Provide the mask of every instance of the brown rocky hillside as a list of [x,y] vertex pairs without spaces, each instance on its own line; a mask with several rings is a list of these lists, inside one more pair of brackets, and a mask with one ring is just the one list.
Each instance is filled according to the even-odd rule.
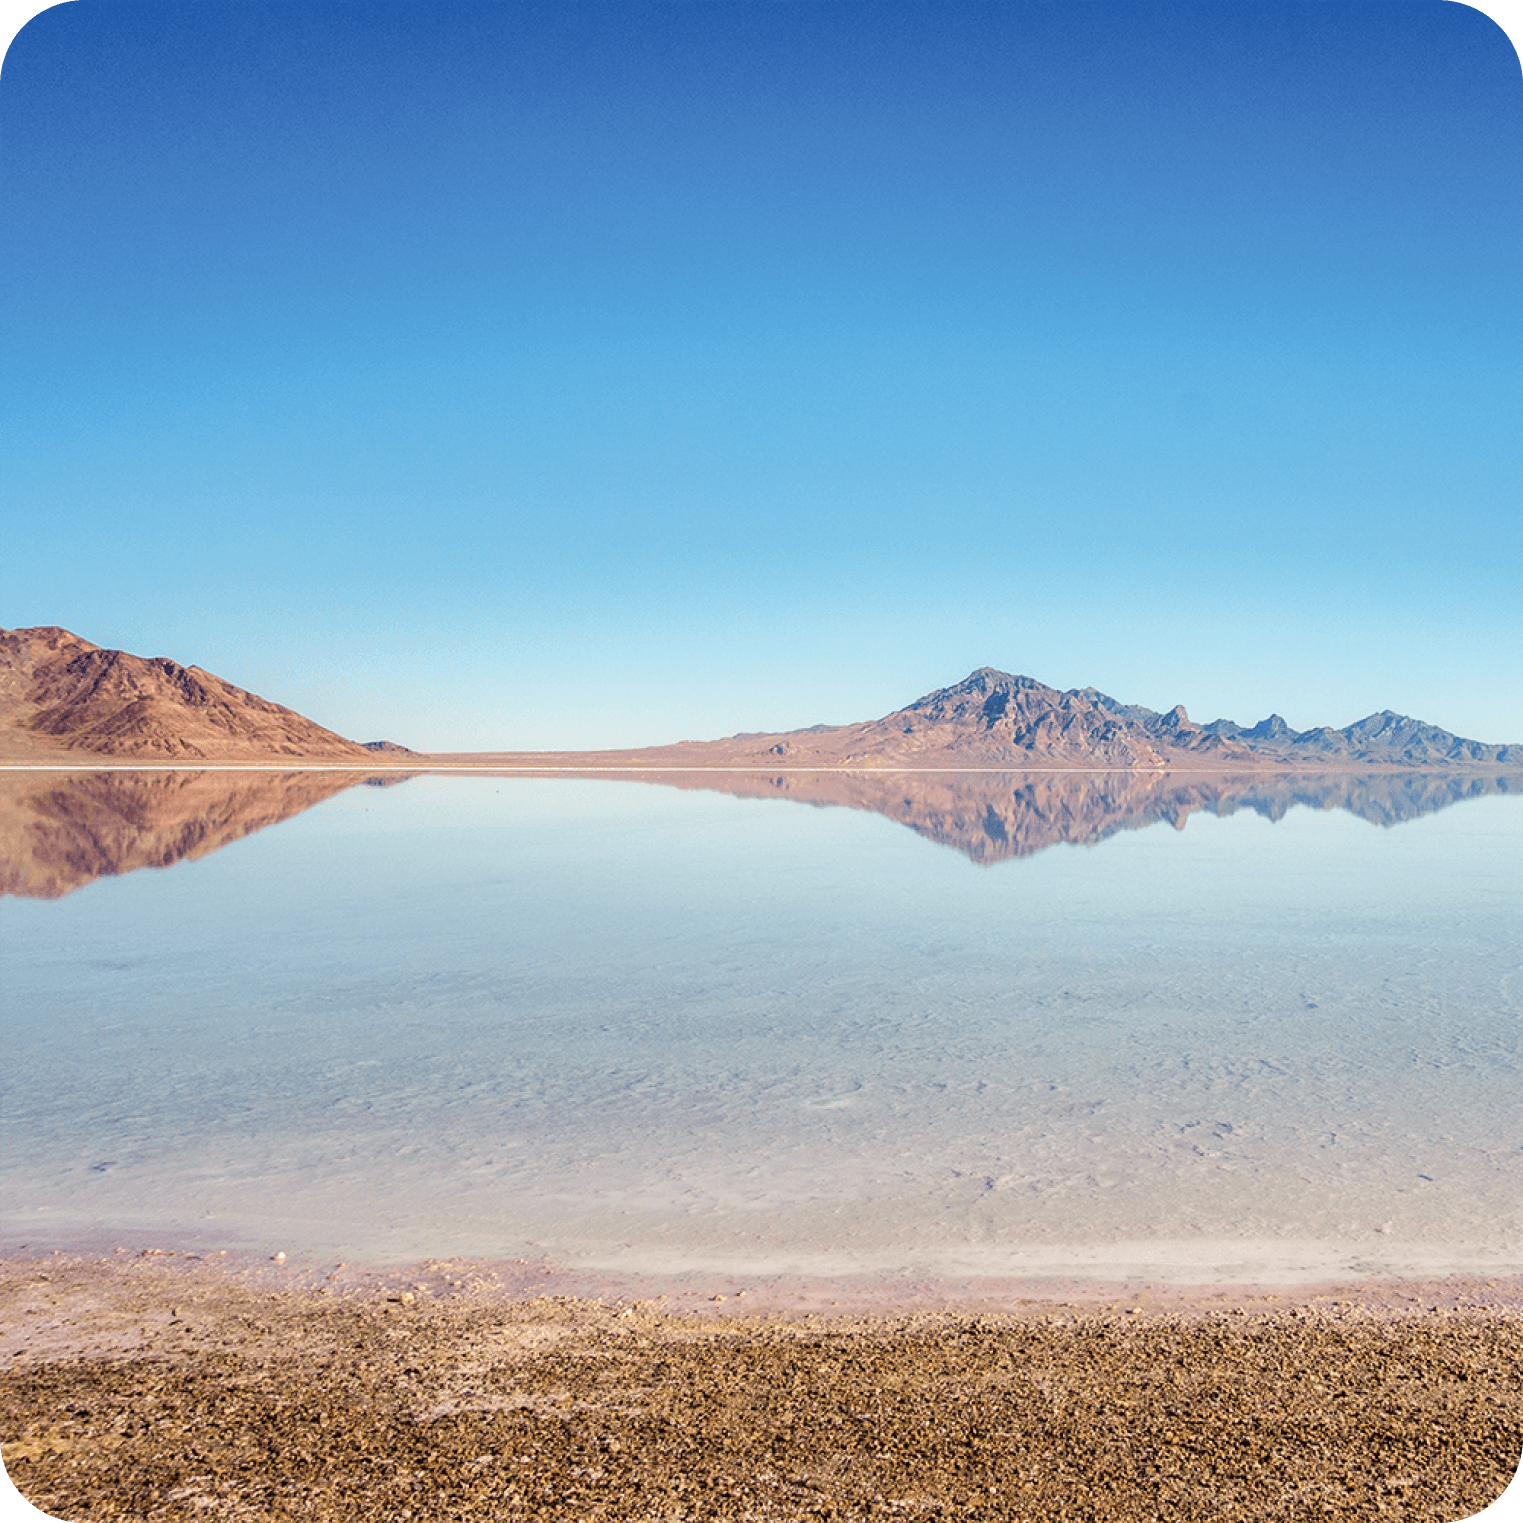
[[97,646],[59,627],[0,631],[0,752],[13,760],[40,760],[58,752],[141,761],[236,761],[309,760],[373,762],[371,752],[283,706],[267,701],[203,670],[160,657],[148,659]]

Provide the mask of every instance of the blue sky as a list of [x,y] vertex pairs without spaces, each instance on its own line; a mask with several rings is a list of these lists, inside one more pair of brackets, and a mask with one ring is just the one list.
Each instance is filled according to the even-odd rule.
[[1504,32],[1478,11],[1444,0],[1136,5],[789,0],[423,5],[72,0],[25,27],[0,72],[0,624],[60,623],[99,643],[199,664],[348,734],[438,749],[628,745],[877,716],[984,663],[1193,715],[1342,724],[1389,706],[1486,740],[1523,740],[1523,322],[1516,290],[1523,237],[1523,72]]

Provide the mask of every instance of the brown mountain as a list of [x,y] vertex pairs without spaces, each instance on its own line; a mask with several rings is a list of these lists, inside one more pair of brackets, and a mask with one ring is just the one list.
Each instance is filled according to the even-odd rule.
[[134,760],[284,761],[302,759],[373,762],[372,753],[289,709],[256,696],[198,668],[182,666],[165,657],[146,659],[95,645],[59,627],[0,631],[0,753],[13,761],[42,760],[61,752]]
[[[1198,726],[1180,705],[1166,713],[1122,703],[1092,688],[1059,691],[1035,680],[984,668],[881,719],[843,726],[821,726],[779,734],[741,734],[725,739],[635,750],[556,754],[563,766],[715,768],[860,769],[918,768],[1135,770],[1148,771],[1324,770],[1346,767],[1467,767],[1490,764],[1523,767],[1523,746],[1486,745],[1387,711],[1340,730],[1293,731],[1276,715],[1249,730],[1228,720]],[[548,755],[497,753],[502,764],[532,765]]]

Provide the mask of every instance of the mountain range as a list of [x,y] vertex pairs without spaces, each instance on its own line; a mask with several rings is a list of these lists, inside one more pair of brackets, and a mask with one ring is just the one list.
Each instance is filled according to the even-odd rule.
[[1340,729],[1293,730],[1276,714],[1248,728],[1227,719],[1197,725],[1180,705],[1164,713],[1116,700],[1092,688],[1059,691],[1036,680],[985,667],[882,718],[863,722],[620,751],[422,756],[391,741],[357,743],[194,666],[102,648],[58,627],[0,631],[0,759],[25,762],[63,753],[128,761],[336,762],[371,765],[489,761],[506,767],[545,765],[613,767],[748,768],[799,770],[969,768],[1165,771],[1314,770],[1373,767],[1434,769],[1523,765],[1523,746],[1468,740],[1421,721],[1385,710]]
[[1058,691],[1033,679],[982,667],[956,685],[933,692],[905,708],[868,724],[814,730],[779,738],[768,750],[793,760],[845,753],[886,764],[912,765],[923,756],[984,766],[1040,764],[1128,769],[1255,767],[1267,763],[1292,766],[1342,764],[1423,767],[1523,761],[1523,746],[1492,745],[1464,739],[1432,725],[1385,710],[1340,730],[1325,727],[1296,733],[1276,714],[1248,728],[1226,719],[1203,725],[1192,722],[1182,704],[1163,714],[1140,705],[1122,703],[1092,688]]
[[[562,765],[712,769],[1059,769],[1137,771],[1305,771],[1369,767],[1438,769],[1495,765],[1523,768],[1523,745],[1496,745],[1465,739],[1438,727],[1385,710],[1342,729],[1293,730],[1276,714],[1249,728],[1225,719],[1196,725],[1181,704],[1165,713],[1112,698],[1092,688],[1059,691],[1031,678],[982,667],[954,686],[937,690],[878,720],[632,750],[557,754]],[[491,759],[504,765],[533,766],[535,753],[494,753]]]

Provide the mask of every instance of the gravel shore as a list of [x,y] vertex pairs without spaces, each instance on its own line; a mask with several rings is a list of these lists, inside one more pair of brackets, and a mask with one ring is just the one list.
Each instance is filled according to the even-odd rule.
[[1517,1281],[1402,1283],[1281,1293],[1024,1296],[873,1312],[869,1298],[824,1316],[774,1288],[661,1299],[535,1293],[555,1280],[532,1266],[434,1263],[384,1275],[149,1254],[103,1258],[60,1255],[0,1264],[0,1442],[11,1479],[38,1506],[62,1519],[1096,1519],[1464,1519],[1496,1499],[1523,1453],[1523,1287]]

